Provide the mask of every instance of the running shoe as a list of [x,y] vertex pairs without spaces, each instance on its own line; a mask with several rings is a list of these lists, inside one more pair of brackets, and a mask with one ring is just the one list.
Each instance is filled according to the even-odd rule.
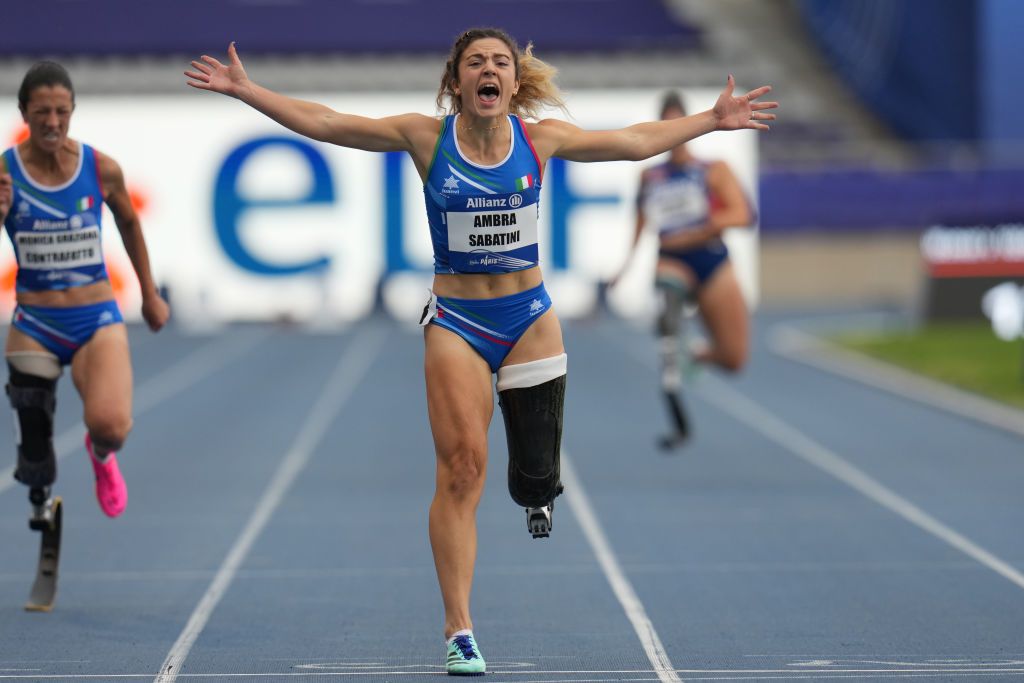
[[486,665],[472,634],[456,635],[456,636],[448,641],[447,648],[447,658],[446,667],[448,675],[469,676],[485,675]]
[[125,482],[120,472],[115,453],[110,453],[104,462],[100,462],[96,457],[90,437],[88,432],[85,437],[85,445],[95,474],[95,490],[99,506],[106,515],[112,518],[119,516],[125,510],[127,503],[127,490]]

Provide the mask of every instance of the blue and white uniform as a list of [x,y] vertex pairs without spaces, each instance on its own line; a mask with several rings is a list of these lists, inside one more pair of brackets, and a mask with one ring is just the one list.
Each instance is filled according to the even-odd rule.
[[[95,150],[79,142],[78,167],[67,182],[56,186],[42,185],[29,176],[16,147],[4,151],[5,166],[13,181],[13,202],[4,224],[13,245],[19,268],[16,279],[17,292],[61,290],[88,285],[108,279],[102,250],[101,227],[103,192]],[[19,305],[13,314],[12,325],[36,339],[68,364],[75,351],[92,337],[98,327],[124,321],[115,301],[74,308],[44,308]]]
[[[681,165],[667,162],[645,170],[641,184],[638,203],[644,214],[645,220],[657,228],[659,239],[699,228],[708,222],[713,206],[713,199],[709,192],[706,179],[708,164],[700,162]],[[704,284],[728,257],[728,249],[721,239],[717,238],[692,249],[684,250],[659,249],[659,257],[677,260],[691,269],[697,277],[698,285]]]
[[[537,237],[542,168],[522,121],[517,116],[508,116],[511,138],[507,157],[495,165],[481,165],[470,161],[460,150],[456,132],[457,114],[444,117],[424,189],[424,193],[433,247],[435,273],[505,273],[533,268],[539,264]],[[467,340],[488,362],[494,373],[528,326],[551,306],[550,299],[541,285],[533,290],[498,299],[468,300],[432,296],[421,324],[433,323],[450,330]]]

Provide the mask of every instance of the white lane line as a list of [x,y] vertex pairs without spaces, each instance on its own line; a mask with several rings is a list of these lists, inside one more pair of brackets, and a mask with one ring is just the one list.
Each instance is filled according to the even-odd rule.
[[[238,358],[269,336],[271,328],[261,328],[259,332],[240,339],[236,336],[222,337],[201,347],[138,386],[134,393],[133,416],[137,418],[163,402],[212,374],[229,361]],[[77,423],[54,438],[54,448],[58,462],[70,454],[84,449],[83,442],[85,431],[84,425]],[[15,465],[0,470],[0,494],[17,484],[13,477]]]
[[369,369],[383,346],[384,335],[381,326],[364,326],[346,348],[316,401],[290,449],[281,462],[253,512],[245,528],[236,540],[211,583],[194,610],[185,627],[172,647],[153,683],[173,683],[179,674],[183,664],[196,640],[231,583],[254,543],[273,514],[296,478],[308,462],[333,421]]
[[561,477],[565,487],[564,494],[573,513],[581,527],[616,597],[622,606],[640,641],[647,657],[662,683],[680,683],[679,678],[651,621],[647,615],[643,605],[621,567],[591,505],[567,452],[563,449],[561,453]]
[[699,396],[782,447],[849,486],[858,492],[999,574],[1019,587],[1024,589],[1024,575],[1008,563],[973,542],[879,482],[832,451],[770,413],[753,401],[716,378],[709,376]]
[[[1019,587],[1024,589],[1024,575],[1008,563],[976,544],[875,480],[838,455],[770,413],[753,401],[706,372],[701,381],[702,389],[695,394],[804,460],[843,482],[860,493],[999,574]],[[635,360],[649,367],[653,365],[654,355],[643,354],[633,345],[625,343],[624,348]]]
[[[865,668],[811,669],[677,669],[677,673],[685,674],[688,680],[817,680],[823,678],[877,678],[956,677],[1021,675],[1023,668],[981,667],[969,670],[961,669],[923,667],[906,669]],[[541,671],[528,669],[488,672],[488,676],[507,676],[518,683],[593,683],[613,681],[654,681],[660,679],[644,675],[659,673],[651,670],[581,670]],[[377,676],[433,676],[444,675],[439,667],[418,669],[379,669],[364,671],[316,672],[311,671],[208,673],[181,674],[183,679],[229,679],[358,677]],[[0,674],[0,679],[62,680],[71,679],[146,679],[150,674]],[[546,678],[542,676],[561,676],[564,678]]]
[[768,337],[769,348],[778,355],[936,408],[1020,435],[1024,437],[1024,411],[959,389],[841,347],[789,325],[780,324],[772,328]]

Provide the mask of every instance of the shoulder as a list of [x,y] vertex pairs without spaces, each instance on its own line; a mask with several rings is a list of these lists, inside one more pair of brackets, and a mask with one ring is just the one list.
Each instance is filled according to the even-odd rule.
[[543,163],[565,147],[566,143],[581,131],[579,127],[558,119],[545,119],[535,122],[523,121],[523,125],[535,149]]
[[83,145],[83,150],[87,153],[91,152],[94,156],[96,165],[99,173],[105,180],[109,177],[122,176],[122,171],[120,165],[110,156],[93,147]]
[[419,113],[406,113],[396,115],[392,117],[394,121],[403,125],[413,128],[420,128],[424,130],[439,130],[443,121],[448,117],[444,116],[431,116]]
[[441,116],[430,116],[418,113],[408,113],[397,115],[390,117],[394,124],[403,130],[407,136],[424,135],[436,135],[440,133],[447,117]]
[[394,116],[391,120],[404,139],[410,143],[413,149],[419,149],[432,150],[445,125],[446,117],[430,116],[417,113],[408,113]]
[[122,169],[118,163],[111,157],[95,148],[83,145],[83,150],[92,150],[86,152],[94,155],[95,162],[98,176],[102,185],[102,190],[105,197],[109,197],[111,193],[125,187],[125,181]]
[[665,164],[655,164],[657,165],[650,166],[643,169],[640,174],[640,179],[642,183],[648,183],[661,178],[665,175]]
[[726,162],[720,160],[704,161],[705,175],[709,182],[722,181],[726,181],[734,179],[735,177],[731,169]]
[[563,138],[580,130],[577,126],[558,119],[545,119],[535,122],[523,122],[531,136],[542,138],[553,138],[551,137]]
[[641,172],[640,179],[641,184],[647,185],[664,181],[670,177],[671,173],[671,168],[669,163],[658,163],[652,166],[647,167]]

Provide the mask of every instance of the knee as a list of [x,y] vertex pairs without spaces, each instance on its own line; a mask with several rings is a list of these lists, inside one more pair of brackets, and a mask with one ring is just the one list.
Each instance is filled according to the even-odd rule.
[[132,426],[131,416],[125,415],[108,414],[106,415],[94,416],[86,419],[86,425],[93,442],[105,450],[116,451],[120,450],[127,438]]
[[748,355],[745,349],[733,349],[722,353],[719,360],[719,365],[725,370],[730,373],[735,374],[741,371],[746,365]]
[[480,444],[463,439],[444,453],[438,452],[438,469],[437,484],[438,492],[459,500],[474,498],[482,493],[486,476],[486,443]]

